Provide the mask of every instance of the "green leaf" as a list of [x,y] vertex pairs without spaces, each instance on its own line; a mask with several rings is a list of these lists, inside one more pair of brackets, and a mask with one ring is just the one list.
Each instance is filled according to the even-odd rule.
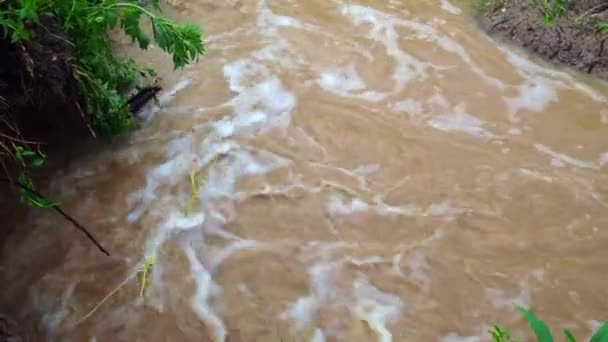
[[126,34],[130,36],[133,40],[138,42],[140,48],[145,50],[149,46],[150,40],[144,32],[140,29],[139,25],[140,19],[142,12],[138,7],[129,7],[123,11],[122,27]]
[[606,321],[591,338],[589,342],[608,342],[608,321]]
[[112,11],[107,11],[104,18],[107,26],[107,28],[112,29],[118,24],[118,16]]
[[517,309],[524,319],[527,321],[534,332],[537,338],[538,342],[553,342],[553,337],[550,331],[545,322],[541,320],[535,315],[533,311],[523,308],[518,306]]
[[30,40],[31,36],[29,31],[26,29],[24,24],[22,21],[18,21],[15,25],[14,30],[11,35],[11,39],[13,43]]
[[152,19],[154,37],[159,46],[165,51],[172,55],[175,68],[182,68],[187,64],[196,61],[200,55],[204,53],[205,49],[202,40],[202,31],[198,26],[190,24],[182,24],[176,25],[163,18],[156,17]]
[[563,331],[566,338],[568,342],[577,342],[577,341],[575,337],[572,332],[568,329],[564,329]]
[[18,153],[21,156],[26,157],[38,155],[33,151],[29,150],[22,150],[22,151]]
[[36,21],[38,21],[37,4],[37,0],[21,0],[20,3],[22,7],[18,12],[18,16],[20,20],[24,20],[28,19]]
[[160,8],[159,0],[152,0],[151,3],[154,9],[158,10],[156,11],[161,11],[161,6]]
[[31,167],[38,168],[42,167],[44,165],[45,161],[43,158],[36,158],[35,161],[34,159],[30,165]]

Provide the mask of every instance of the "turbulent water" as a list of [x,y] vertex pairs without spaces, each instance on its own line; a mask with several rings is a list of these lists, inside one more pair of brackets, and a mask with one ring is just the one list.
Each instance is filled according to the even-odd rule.
[[[72,214],[87,225],[113,255],[106,258],[66,221],[48,212],[34,211],[18,228],[32,233],[15,236],[6,248],[2,266],[3,300],[24,316],[37,317],[52,339],[63,341],[486,341],[488,327],[499,322],[529,336],[514,309],[515,304],[531,307],[556,328],[568,327],[584,338],[606,317],[608,250],[608,102],[606,85],[541,63],[511,47],[490,38],[476,27],[469,1],[292,0],[172,1],[171,14],[205,26],[209,52],[196,64],[174,73],[170,61],[157,48],[139,57],[159,69],[166,89],[157,107],[149,109],[143,127],[125,140],[80,159],[56,174],[48,190]],[[146,262],[153,263],[142,295],[141,271]]]

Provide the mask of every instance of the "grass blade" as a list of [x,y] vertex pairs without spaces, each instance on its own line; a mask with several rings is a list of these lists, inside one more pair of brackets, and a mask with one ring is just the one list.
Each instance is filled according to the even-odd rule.
[[608,321],[606,321],[597,331],[591,338],[589,342],[608,342]]
[[548,327],[545,322],[541,320],[535,315],[533,311],[523,308],[518,306],[517,309],[522,316],[529,324],[536,336],[538,342],[553,342],[553,337]]
[[577,342],[575,337],[572,332],[568,329],[564,329],[564,334],[568,342]]

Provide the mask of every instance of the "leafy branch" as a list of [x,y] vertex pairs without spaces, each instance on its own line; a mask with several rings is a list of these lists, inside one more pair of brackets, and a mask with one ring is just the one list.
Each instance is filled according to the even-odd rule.
[[[205,51],[201,29],[195,25],[175,23],[161,16],[158,0],[151,0],[152,9],[144,8],[138,0],[0,0],[0,39],[9,40],[25,49],[29,40],[38,39],[37,35],[48,33],[64,42],[72,55],[64,62],[71,66],[71,72],[78,90],[76,107],[91,129],[93,135],[109,136],[121,133],[134,126],[129,108],[127,94],[145,78],[154,76],[153,70],[140,67],[131,59],[117,57],[113,52],[113,43],[109,31],[119,28],[143,49],[147,49],[153,41],[172,57],[175,69],[196,61]],[[57,204],[48,200],[37,192],[31,179],[26,173],[27,169],[42,167],[46,156],[27,149],[28,143],[9,138],[13,145],[0,141],[0,154],[15,159],[22,170],[18,180],[0,179],[17,187],[22,202],[30,206],[52,209],[62,215],[88,236],[103,253],[110,255],[83,226],[62,211]],[[150,35],[141,28],[142,18],[148,18],[153,29]]]
[[27,183],[22,183],[24,180],[23,175],[18,182],[13,181],[9,179],[0,178],[0,182],[8,183],[19,187],[21,191],[22,196],[26,196],[26,200],[29,204],[41,207],[42,208],[48,208],[52,209],[69,221],[78,229],[86,235],[88,239],[92,241],[101,252],[110,257],[110,254],[84,226],[62,210],[58,204],[50,202],[45,197],[35,190],[30,178],[25,178]]
[[[160,15],[160,8],[158,0],[152,1],[152,9],[148,9],[140,5],[138,0],[0,0],[0,33],[15,43],[29,40],[35,37],[35,25],[44,26],[45,21],[54,20],[59,24],[73,47],[74,57],[72,61],[75,79],[76,79],[94,130],[103,135],[112,135],[120,133],[133,127],[125,93],[136,85],[142,77],[154,75],[152,70],[140,68],[130,59],[120,59],[113,54],[113,43],[108,32],[118,27],[143,49],[147,49],[152,42],[171,55],[175,68],[181,68],[190,63],[197,61],[198,57],[205,52],[201,29],[197,25],[175,23]],[[147,17],[151,23],[152,35],[147,34],[141,27],[142,17]]]

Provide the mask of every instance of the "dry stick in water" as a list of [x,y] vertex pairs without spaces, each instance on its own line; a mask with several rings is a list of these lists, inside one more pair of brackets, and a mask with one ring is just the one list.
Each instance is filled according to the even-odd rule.
[[92,310],[87,313],[86,315],[81,318],[75,323],[71,327],[74,328],[86,320],[95,313],[98,309],[103,304],[116,293],[132,279],[137,275],[137,272],[135,272],[122,281],[121,283],[108,294],[99,302],[94,306]]
[[[85,234],[96,246],[100,251],[110,257],[110,254],[96,239],[88,230],[73,218],[64,212],[62,210],[58,205],[52,204],[50,207],[52,208],[61,215],[67,220],[71,222],[74,226]],[[29,192],[34,195],[44,199],[45,197],[36,191],[22,184],[23,183],[13,181],[9,179],[1,178],[0,179],[1,182],[12,184],[17,186]]]

